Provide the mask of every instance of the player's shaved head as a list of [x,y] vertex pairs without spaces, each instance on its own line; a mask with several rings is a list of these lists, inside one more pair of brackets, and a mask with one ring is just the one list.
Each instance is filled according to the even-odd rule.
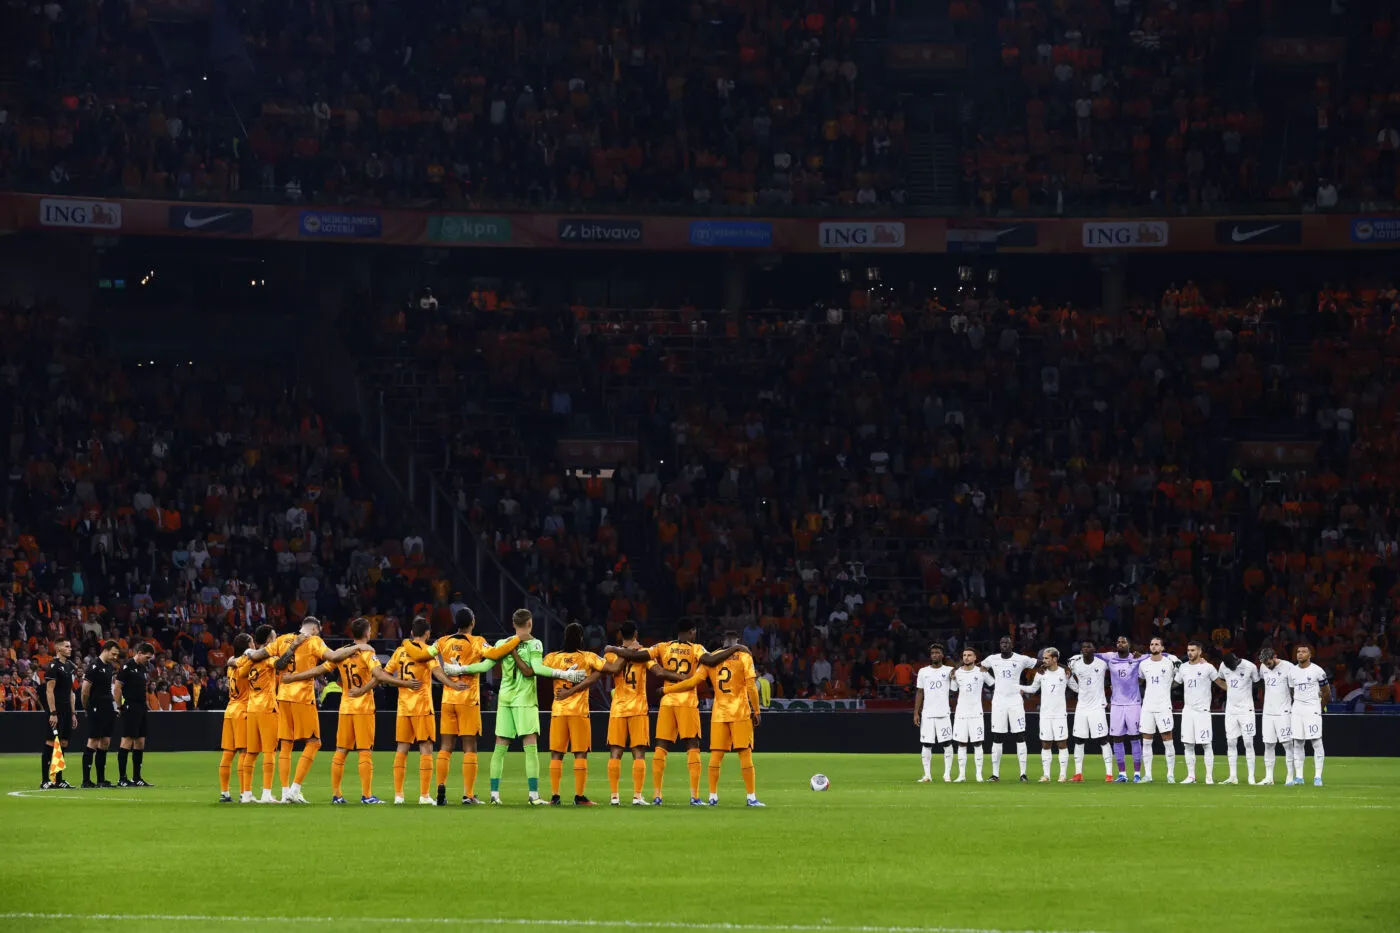
[[999,641],[999,650],[1004,656],[1008,656],[1013,652],[1014,644],[1010,636],[1002,636]]
[[419,638],[426,636],[429,632],[431,627],[426,617],[420,615],[413,618],[411,625],[411,632],[414,638]]
[[738,632],[733,630],[725,630],[722,635],[722,647],[730,647],[738,644],[740,637]]
[[931,660],[936,665],[941,664],[946,654],[946,647],[941,643],[932,643],[929,648],[929,655]]
[[696,626],[693,621],[682,619],[678,627],[678,637],[683,641],[687,641],[692,640],[696,630]]
[[1295,647],[1295,657],[1300,664],[1310,662],[1312,657],[1312,650],[1311,646],[1305,643],[1301,643]]
[[370,625],[369,620],[363,617],[359,617],[352,621],[350,627],[352,638],[358,641],[367,637],[370,629]]
[[1086,661],[1091,660],[1095,654],[1095,646],[1093,642],[1088,640],[1086,640],[1081,643],[1081,651]]
[[234,637],[233,648],[236,654],[240,655],[248,649],[251,645],[251,637],[246,633],[240,633]]
[[464,607],[456,612],[454,619],[455,623],[459,632],[469,632],[474,626],[476,619],[472,610]]
[[301,627],[301,632],[308,635],[314,635],[319,634],[321,627],[321,623],[318,617],[312,616],[307,616],[303,621]]
[[584,628],[580,623],[573,622],[565,625],[563,641],[563,651],[568,652],[576,652],[581,650],[583,646]]
[[[274,631],[271,625],[263,624],[256,629],[253,634],[254,645],[260,647],[264,645],[273,637]],[[138,654],[142,653],[144,649],[150,647],[144,643],[136,649]]]
[[1232,652],[1228,651],[1222,656],[1222,664],[1228,669],[1232,671],[1237,669],[1240,665],[1241,659]]
[[533,617],[530,611],[526,609],[518,609],[512,615],[512,624],[516,629],[521,630],[531,627],[533,622]]
[[637,632],[637,627],[634,621],[629,620],[621,623],[618,630],[620,636],[625,640],[635,639]]

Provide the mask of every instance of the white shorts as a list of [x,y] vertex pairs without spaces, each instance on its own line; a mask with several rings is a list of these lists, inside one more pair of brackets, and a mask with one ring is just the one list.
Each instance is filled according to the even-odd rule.
[[1068,738],[1068,724],[1065,716],[1048,717],[1041,715],[1039,722],[1039,738],[1041,742],[1065,742]]
[[1150,711],[1143,709],[1140,714],[1140,735],[1167,734],[1173,732],[1173,714],[1169,711]]
[[1252,744],[1256,729],[1256,719],[1253,713],[1227,713],[1225,715],[1225,726],[1227,741],[1233,743],[1238,739],[1243,738],[1248,744]]
[[1101,741],[1108,737],[1108,730],[1107,719],[1105,709],[1077,709],[1073,721],[1073,737],[1077,739]]
[[920,725],[920,742],[924,745],[945,744],[953,741],[953,733],[952,720],[948,717],[941,717],[937,718],[924,716]]
[[1322,715],[1320,711],[1306,710],[1299,710],[1295,708],[1292,713],[1292,736],[1294,741],[1313,741],[1322,739]]
[[994,702],[991,711],[992,717],[991,728],[992,734],[1019,733],[1024,732],[1026,723],[1024,705],[1020,702],[1004,702],[1000,704]]
[[953,740],[958,743],[965,744],[972,744],[984,742],[985,736],[985,725],[982,717],[976,718],[958,718],[953,721]]
[[1213,740],[1213,717],[1209,711],[1188,710],[1183,710],[1180,731],[1180,737],[1183,743],[1189,745],[1210,745]]
[[1262,732],[1263,740],[1266,745],[1271,745],[1292,741],[1292,717],[1291,713],[1264,715],[1262,719]]

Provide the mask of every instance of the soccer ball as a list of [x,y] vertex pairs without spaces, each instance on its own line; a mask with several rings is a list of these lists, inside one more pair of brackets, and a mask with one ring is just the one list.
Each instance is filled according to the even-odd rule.
[[829,789],[830,785],[829,779],[823,774],[815,774],[810,780],[810,786],[813,791],[825,791]]

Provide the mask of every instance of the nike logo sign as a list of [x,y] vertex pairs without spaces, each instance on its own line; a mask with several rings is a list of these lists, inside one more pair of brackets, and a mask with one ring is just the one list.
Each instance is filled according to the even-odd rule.
[[1247,232],[1242,232],[1237,226],[1233,228],[1231,236],[1233,242],[1242,243],[1251,240],[1271,231],[1279,229],[1282,225],[1274,225]]
[[198,229],[206,226],[219,220],[232,216],[231,212],[229,213],[222,213],[203,218],[196,218],[190,215],[185,215],[183,223],[187,229]]

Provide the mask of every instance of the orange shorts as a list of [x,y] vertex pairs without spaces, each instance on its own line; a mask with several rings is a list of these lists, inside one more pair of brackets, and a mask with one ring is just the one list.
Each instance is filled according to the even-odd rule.
[[711,751],[731,751],[752,749],[754,744],[754,733],[752,720],[745,720],[730,722],[716,722],[712,720],[709,746]]
[[626,717],[610,717],[608,724],[607,744],[611,747],[632,748],[647,746],[650,742],[648,715],[637,715]]
[[482,732],[481,708],[478,703],[444,704],[441,709],[440,734],[445,735],[470,736],[480,736]]
[[316,707],[310,704],[282,701],[278,705],[278,741],[315,739],[319,742],[320,736],[319,714]]
[[247,748],[248,724],[248,715],[244,713],[223,719],[221,749],[225,751],[243,750]]
[[663,706],[659,709],[656,732],[657,740],[674,742],[678,739],[699,739],[701,735],[701,722],[698,708],[674,706]]
[[253,754],[264,752],[271,753],[277,751],[278,733],[278,714],[274,712],[251,712],[247,714],[246,729],[247,751]]
[[356,750],[373,750],[375,736],[375,715],[371,713],[347,713],[341,712],[338,717],[336,745],[337,749]]
[[399,715],[396,719],[395,738],[398,743],[414,744],[435,741],[437,736],[434,718],[431,714],[409,716]]
[[551,752],[591,752],[591,725],[589,716],[551,716],[549,746]]

